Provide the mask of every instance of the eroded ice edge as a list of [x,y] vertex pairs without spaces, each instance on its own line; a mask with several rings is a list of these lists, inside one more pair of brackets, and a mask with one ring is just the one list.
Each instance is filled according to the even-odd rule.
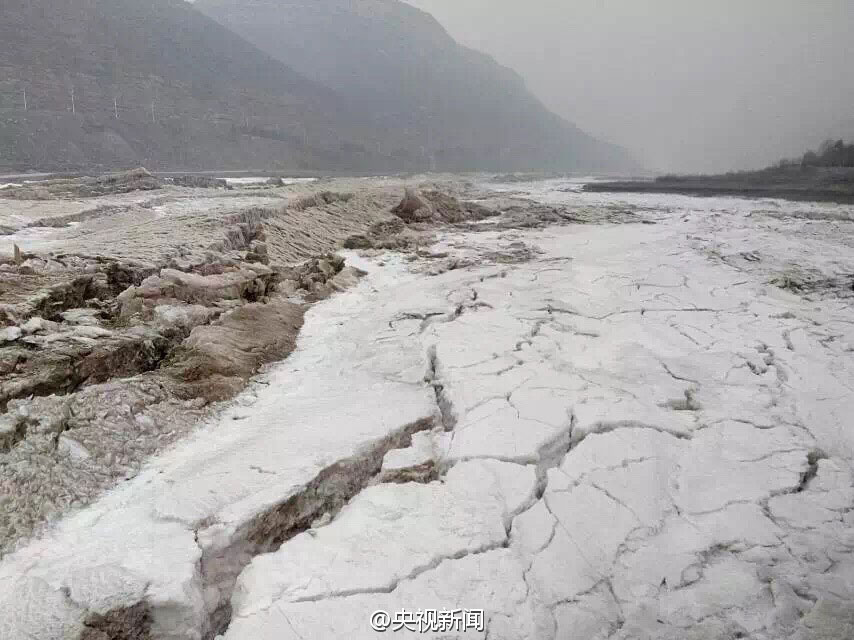
[[[473,638],[753,638],[763,640],[854,637],[854,493],[851,462],[854,455],[854,315],[846,298],[807,300],[769,284],[769,273],[719,258],[757,249],[770,265],[798,258],[851,264],[854,252],[834,234],[851,232],[852,209],[806,203],[655,196],[627,198],[654,213],[655,225],[577,226],[541,230],[446,235],[435,250],[464,254],[524,242],[542,251],[533,261],[511,266],[490,264],[427,276],[395,254],[368,261],[349,254],[348,261],[369,271],[358,286],[311,308],[296,351],[250,389],[221,418],[152,463],[138,476],[0,563],[0,638],[103,638],[135,627],[151,638],[244,640],[387,637],[370,629],[368,616],[377,609],[486,609],[487,629],[464,634]],[[608,194],[565,194],[546,184],[536,196],[552,203],[576,197],[593,206],[610,203]],[[819,219],[823,232],[802,222]]]

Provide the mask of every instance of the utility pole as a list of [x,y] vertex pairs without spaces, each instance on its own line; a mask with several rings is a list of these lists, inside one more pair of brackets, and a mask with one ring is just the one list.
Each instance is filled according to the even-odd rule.
[[24,107],[25,113],[28,109],[27,97],[26,88],[23,88],[23,95]]
[[155,112],[155,104],[153,101],[151,104],[151,109],[152,123],[156,123]]
[[72,84],[71,89],[71,99],[72,113],[76,115],[75,98],[74,88]]
[[114,97],[114,111],[115,119],[119,120],[118,119],[117,99],[118,98]]

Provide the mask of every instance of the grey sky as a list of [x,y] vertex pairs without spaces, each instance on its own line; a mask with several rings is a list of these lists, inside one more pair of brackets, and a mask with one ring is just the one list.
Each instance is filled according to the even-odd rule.
[[854,0],[407,0],[434,15],[458,41],[492,54],[497,60],[523,74],[530,88],[551,108],[591,133],[629,148],[649,169],[706,171],[761,166],[785,156],[793,156],[829,137],[854,137]]

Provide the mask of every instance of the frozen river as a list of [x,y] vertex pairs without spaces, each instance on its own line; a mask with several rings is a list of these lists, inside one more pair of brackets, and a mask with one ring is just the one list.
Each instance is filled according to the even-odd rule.
[[[0,563],[0,638],[125,638],[257,640],[406,637],[518,639],[849,639],[854,637],[854,311],[854,208],[776,201],[578,193],[577,180],[490,187],[585,209],[630,210],[647,224],[613,224],[445,233],[429,251],[459,259],[459,269],[434,269],[429,258],[410,260],[399,254],[346,257],[368,273],[358,285],[311,308],[293,356],[266,373],[218,419],[149,464],[145,471]],[[502,260],[524,246],[530,260]],[[463,620],[440,631],[439,616]]]

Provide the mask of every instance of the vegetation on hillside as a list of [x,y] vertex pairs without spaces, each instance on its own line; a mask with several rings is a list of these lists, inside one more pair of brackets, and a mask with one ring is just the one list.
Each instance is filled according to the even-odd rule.
[[657,177],[657,183],[708,181],[751,184],[760,183],[782,184],[816,178],[833,182],[851,182],[854,178],[854,174],[848,171],[824,171],[820,169],[842,169],[854,167],[854,144],[846,144],[841,140],[836,141],[828,140],[821,144],[817,151],[808,151],[799,158],[782,160],[771,166],[759,170],[741,171],[709,176],[687,175],[668,175]]
[[680,193],[694,195],[746,195],[754,197],[779,197],[783,198],[828,200],[842,202],[854,202],[854,144],[847,144],[841,140],[830,140],[821,144],[816,151],[808,151],[799,158],[782,160],[771,166],[758,170],[730,172],[717,175],[663,175],[652,181],[633,181],[603,182],[586,185],[585,190],[605,192],[649,192]]
[[779,166],[788,166],[797,165],[807,167],[854,167],[854,143],[846,144],[842,139],[837,140],[827,140],[820,145],[817,151],[808,151],[801,158],[793,160],[784,160],[779,163]]

